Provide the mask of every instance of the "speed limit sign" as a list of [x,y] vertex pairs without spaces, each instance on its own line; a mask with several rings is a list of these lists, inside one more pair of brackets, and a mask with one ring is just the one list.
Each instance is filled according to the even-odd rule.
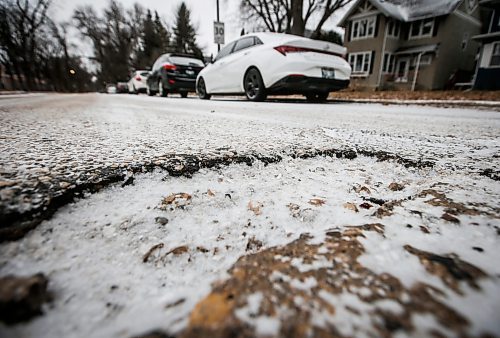
[[214,22],[214,43],[219,44],[224,44],[224,33],[225,35],[224,28],[224,23],[222,22]]

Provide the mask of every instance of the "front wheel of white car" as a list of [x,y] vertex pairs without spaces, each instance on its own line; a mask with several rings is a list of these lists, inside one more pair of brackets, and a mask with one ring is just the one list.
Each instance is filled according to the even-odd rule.
[[260,72],[256,68],[252,68],[245,73],[244,81],[244,85],[245,93],[248,99],[252,101],[264,101],[267,96],[266,91]]
[[209,100],[211,96],[207,93],[205,83],[203,78],[200,78],[198,81],[197,87],[197,91],[199,98],[205,100]]

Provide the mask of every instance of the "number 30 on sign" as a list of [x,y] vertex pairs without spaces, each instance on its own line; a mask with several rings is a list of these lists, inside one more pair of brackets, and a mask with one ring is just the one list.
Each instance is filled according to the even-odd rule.
[[214,22],[214,42],[217,44],[224,44],[224,23],[222,22]]

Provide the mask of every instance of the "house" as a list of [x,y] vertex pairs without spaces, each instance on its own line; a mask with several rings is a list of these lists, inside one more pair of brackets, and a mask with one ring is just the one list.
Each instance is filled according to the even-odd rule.
[[348,60],[352,68],[351,86],[372,89],[394,89],[398,90],[419,89],[431,90],[447,88],[458,82],[470,79],[474,72],[479,44],[470,38],[481,33],[481,23],[477,0],[356,0],[339,23],[345,30],[345,45],[348,51]]
[[481,50],[477,70],[474,81],[474,88],[479,89],[500,90],[500,0],[483,0],[479,3],[481,8],[487,12],[485,23],[483,33],[479,35],[474,36],[473,40],[481,42]]

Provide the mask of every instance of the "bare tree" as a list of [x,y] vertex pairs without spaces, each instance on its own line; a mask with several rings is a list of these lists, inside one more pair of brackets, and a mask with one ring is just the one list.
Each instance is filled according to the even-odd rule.
[[258,18],[265,28],[272,32],[284,32],[304,36],[306,26],[310,21],[313,16],[320,17],[313,29],[312,38],[318,38],[321,34],[322,27],[329,18],[338,10],[349,4],[353,0],[241,0],[241,11],[246,14],[246,19],[253,18]]
[[265,29],[272,32],[289,32],[291,21],[292,23],[290,0],[242,0],[241,7],[242,12],[246,14],[245,19],[259,19],[261,24],[263,24]]
[[145,13],[141,6],[136,4],[132,9],[127,11],[115,0],[111,0],[108,7],[104,11],[103,16],[99,16],[92,7],[88,6],[78,8],[75,12],[73,17],[81,34],[92,42],[94,49],[95,59],[100,66],[100,77],[103,82],[114,82],[127,79],[132,68],[134,50],[137,46],[137,42],[140,36],[140,28],[144,18]]
[[[0,43],[2,50],[2,62],[10,72],[16,74],[20,83],[24,89],[38,89],[40,72],[37,61],[37,52],[39,49],[39,36],[41,30],[48,20],[47,16],[47,12],[52,0],[4,0],[0,5],[0,13],[2,20],[0,34]],[[38,77],[38,81],[34,80]]]

